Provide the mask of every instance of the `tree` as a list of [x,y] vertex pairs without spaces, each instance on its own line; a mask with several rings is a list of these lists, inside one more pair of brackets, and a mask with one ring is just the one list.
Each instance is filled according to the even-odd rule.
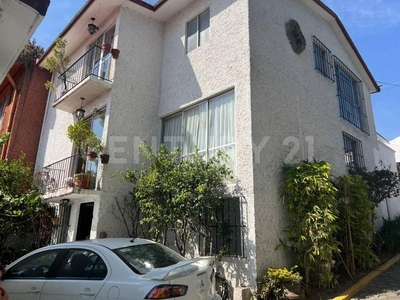
[[23,61],[26,66],[30,65],[34,62],[44,54],[44,50],[42,46],[36,44],[36,40],[32,39],[27,43],[19,56],[19,59]]
[[[31,167],[24,163],[24,154],[20,158],[12,160],[0,160],[0,243],[1,259],[3,263],[15,258],[16,253],[5,251],[5,248],[11,237],[16,237],[23,241],[26,236],[33,233],[31,243],[34,248],[41,246],[41,240],[50,234],[49,232],[46,233],[40,232],[43,223],[53,216],[45,213],[46,207],[42,202],[40,195],[34,185],[34,180]],[[0,143],[3,143],[8,139],[4,136],[0,136]],[[7,254],[12,256],[6,257]]]
[[376,207],[383,201],[390,198],[398,196],[400,192],[400,188],[399,177],[398,173],[392,172],[390,168],[384,165],[380,162],[382,168],[378,170],[377,166],[373,171],[368,171],[365,169],[352,169],[349,173],[359,175],[368,183],[368,198],[374,203]]
[[[64,74],[63,78],[62,78],[65,90],[67,89],[66,80],[67,80],[65,72],[70,61],[69,57],[65,53],[67,42],[65,39],[57,38],[53,50],[53,55],[45,59],[45,69],[52,73],[57,73],[60,75]],[[48,80],[45,84],[46,89],[54,91],[56,87],[54,83]]]
[[[146,158],[147,162],[142,164],[140,172],[132,169],[123,174],[134,184],[131,194],[131,208],[140,208],[140,223],[148,225],[150,234],[156,239],[166,244],[169,232],[173,234],[176,246],[182,255],[187,254],[187,243],[193,236],[201,236],[205,241],[202,245],[206,245],[210,237],[209,226],[211,221],[216,220],[222,201],[222,197],[226,192],[225,180],[231,175],[231,171],[223,163],[227,157],[221,153],[207,161],[196,149],[190,159],[180,160],[180,152],[177,148],[171,152],[163,145],[154,153],[149,145],[142,143],[141,148],[141,155]],[[126,210],[118,209],[121,215]],[[206,249],[201,249],[202,254],[206,254]]]

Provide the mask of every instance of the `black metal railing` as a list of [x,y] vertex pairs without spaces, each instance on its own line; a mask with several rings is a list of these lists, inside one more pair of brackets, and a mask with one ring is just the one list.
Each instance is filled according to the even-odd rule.
[[362,142],[354,137],[345,132],[342,132],[343,136],[344,145],[345,159],[346,165],[352,168],[364,168],[365,166],[362,146]]
[[35,174],[35,179],[36,185],[39,191],[43,195],[56,192],[59,190],[75,186],[74,174],[77,173],[78,165],[81,165],[80,160],[82,159],[76,154],[74,155],[54,163],[46,166],[39,172]]
[[61,97],[71,90],[89,76],[94,76],[102,80],[110,81],[110,76],[111,54],[104,54],[101,48],[97,46],[93,46],[83,55],[76,61],[63,73],[58,77],[58,81],[57,86],[55,92],[55,102]]
[[315,63],[315,69],[316,69],[326,77],[330,79],[332,82],[336,79],[334,78],[333,57],[331,51],[317,38],[314,35],[313,38],[314,57]]

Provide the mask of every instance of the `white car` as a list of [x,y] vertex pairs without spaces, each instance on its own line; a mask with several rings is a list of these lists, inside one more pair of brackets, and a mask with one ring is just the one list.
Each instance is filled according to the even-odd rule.
[[78,299],[117,300],[171,299],[190,300],[222,300],[215,291],[213,262],[214,257],[205,257],[188,260],[166,247],[157,243],[139,238],[133,239],[118,238],[120,239],[102,239],[60,244],[46,247],[36,250],[22,257],[8,266],[4,275],[2,285],[8,292],[11,300],[73,300]]

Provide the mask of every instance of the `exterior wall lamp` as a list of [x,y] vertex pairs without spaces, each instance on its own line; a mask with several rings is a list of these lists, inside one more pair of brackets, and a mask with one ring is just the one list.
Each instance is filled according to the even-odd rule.
[[76,117],[78,120],[84,118],[85,110],[84,111],[82,107],[83,101],[86,98],[80,97],[81,101],[81,108],[77,109],[76,112]]
[[98,29],[99,31],[99,27],[97,27],[94,23],[95,19],[94,17],[91,18],[92,22],[93,23],[89,23],[88,26],[88,30],[91,35],[93,35]]

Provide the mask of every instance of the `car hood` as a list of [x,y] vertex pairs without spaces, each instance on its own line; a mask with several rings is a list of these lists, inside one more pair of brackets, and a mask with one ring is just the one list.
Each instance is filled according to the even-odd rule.
[[215,257],[201,257],[179,262],[178,263],[167,267],[154,269],[149,272],[142,277],[145,278],[156,280],[164,281],[189,275],[194,273],[198,271],[203,268],[212,267],[213,263],[214,263]]

